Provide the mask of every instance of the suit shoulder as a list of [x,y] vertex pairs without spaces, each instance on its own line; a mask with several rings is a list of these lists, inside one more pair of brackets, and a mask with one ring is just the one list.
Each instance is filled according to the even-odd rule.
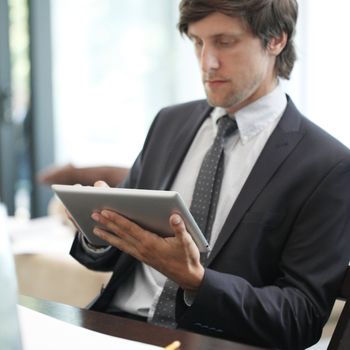
[[332,153],[343,154],[344,157],[350,157],[350,149],[347,147],[333,136],[301,113],[295,106],[290,98],[288,96],[288,104],[279,124],[282,130],[286,132],[294,132],[303,134],[303,140],[302,144],[304,148],[316,154],[320,152],[325,154],[325,150],[329,150]]
[[303,116],[302,119],[302,123],[305,131],[310,140],[317,144],[318,143],[322,143],[322,146],[335,149],[339,152],[345,155],[350,156],[350,152],[349,148],[336,138],[328,132],[319,126],[309,119]]
[[195,100],[197,101],[192,101],[168,106],[160,110],[159,115],[177,115],[175,116],[181,115],[184,113],[188,115],[188,114],[192,114],[193,112],[197,112],[199,113],[209,109],[210,107],[207,102],[206,100]]

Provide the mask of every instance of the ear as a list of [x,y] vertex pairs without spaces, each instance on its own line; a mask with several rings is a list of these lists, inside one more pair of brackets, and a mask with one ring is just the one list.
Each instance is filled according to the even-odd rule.
[[288,37],[286,33],[284,31],[280,36],[271,38],[268,44],[267,49],[270,54],[274,56],[278,56],[282,51],[286,45]]

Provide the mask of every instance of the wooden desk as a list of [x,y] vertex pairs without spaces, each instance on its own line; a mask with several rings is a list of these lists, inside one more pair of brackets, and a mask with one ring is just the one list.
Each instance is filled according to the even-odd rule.
[[66,322],[105,334],[142,342],[163,347],[176,340],[181,341],[181,350],[258,350],[259,348],[219,339],[180,330],[167,329],[142,322],[119,317],[70,306],[53,302],[25,296],[21,296],[19,302],[21,305]]

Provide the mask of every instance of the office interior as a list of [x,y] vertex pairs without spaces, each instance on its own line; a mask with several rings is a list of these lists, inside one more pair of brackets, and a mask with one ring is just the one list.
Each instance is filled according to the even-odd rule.
[[[0,0],[0,201],[5,204],[16,236],[21,241],[15,258],[20,292],[82,307],[96,294],[109,275],[87,271],[72,260],[68,254],[73,232],[53,198],[50,187],[39,182],[37,178],[39,173],[51,166],[59,166],[71,163],[78,167],[106,165],[130,167],[141,148],[148,129],[158,110],[165,106],[204,97],[196,62],[190,42],[179,35],[176,28],[178,0],[151,0],[130,0]],[[347,85],[350,80],[350,48],[347,43],[349,3],[345,1],[299,0],[300,14],[296,38],[298,59],[290,81],[281,81],[286,91],[305,115],[350,147]],[[336,309],[322,343],[313,348],[323,350],[337,316]],[[33,241],[41,246],[36,250]]]

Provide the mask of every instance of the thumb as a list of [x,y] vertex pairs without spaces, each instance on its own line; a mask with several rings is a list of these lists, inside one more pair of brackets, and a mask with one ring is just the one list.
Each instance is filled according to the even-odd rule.
[[105,181],[99,180],[94,183],[94,187],[109,187],[107,183]]
[[174,235],[182,240],[183,240],[184,236],[184,235],[188,234],[183,220],[180,215],[176,214],[172,214],[170,217],[170,226],[173,231],[176,234]]

